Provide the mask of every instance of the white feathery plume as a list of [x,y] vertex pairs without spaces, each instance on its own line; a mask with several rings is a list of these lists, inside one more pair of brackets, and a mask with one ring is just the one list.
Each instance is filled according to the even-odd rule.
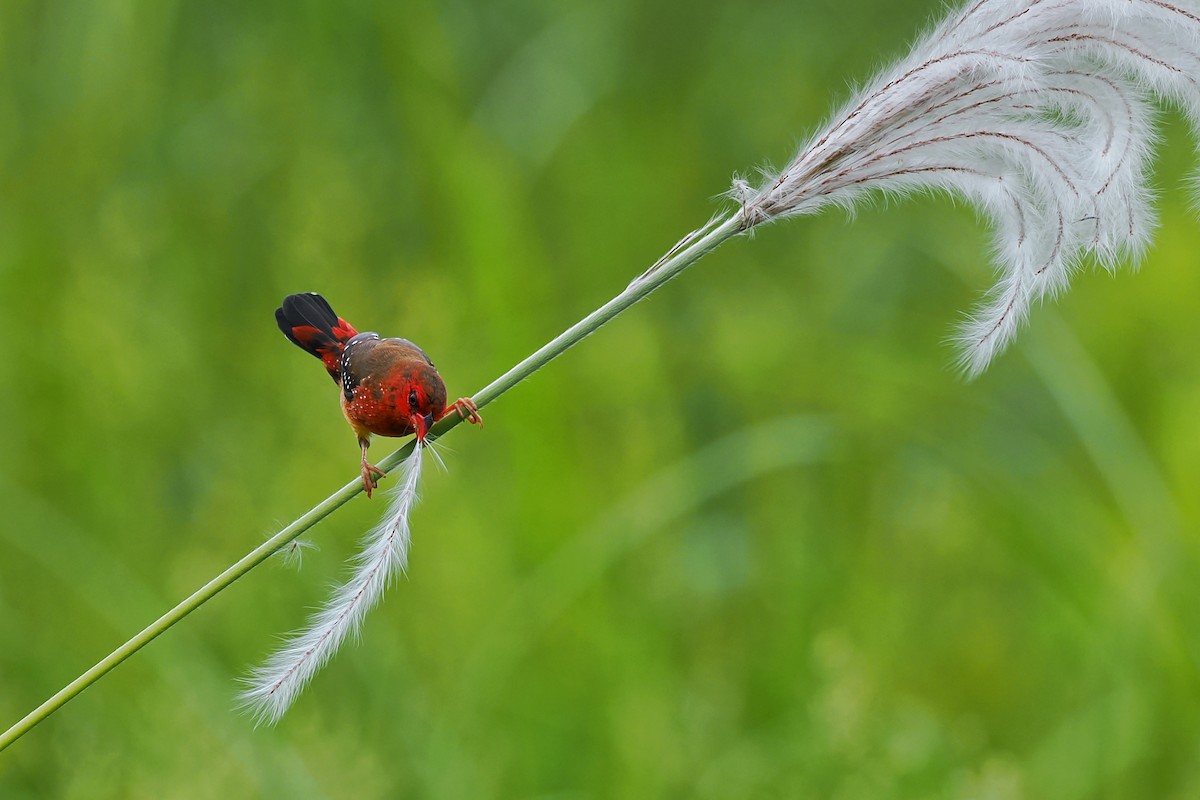
[[767,174],[757,188],[736,180],[732,194],[741,204],[741,231],[782,216],[811,214],[831,204],[850,208],[873,190],[894,193],[936,189],[968,200],[993,222],[995,257],[1002,272],[997,287],[960,333],[963,365],[974,376],[1010,341],[1033,301],[1066,289],[1073,269],[1087,253],[1110,270],[1124,257],[1137,258],[1148,246],[1155,219],[1145,173],[1154,138],[1154,98],[1177,104],[1187,115],[1195,132],[1200,132],[1200,0],[973,0],[923,38],[908,56],[866,85],[780,172]]
[[302,567],[303,557],[303,551],[307,549],[319,550],[316,543],[306,539],[299,538],[293,540],[275,553],[274,555],[280,559],[282,563],[290,567],[294,567],[298,570]]
[[245,679],[246,689],[239,697],[241,703],[258,721],[273,724],[281,718],[309,680],[334,654],[348,635],[356,635],[367,612],[379,601],[388,585],[406,569],[410,538],[409,515],[417,500],[424,446],[419,440],[403,466],[404,475],[394,491],[393,500],[383,520],[364,537],[361,550],[354,560],[354,571],[350,580],[335,589],[332,596],[310,619],[307,628],[288,635],[281,647]]

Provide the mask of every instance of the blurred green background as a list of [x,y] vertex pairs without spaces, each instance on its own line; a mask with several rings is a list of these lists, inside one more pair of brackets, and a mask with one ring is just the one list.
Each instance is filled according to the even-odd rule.
[[[237,680],[319,601],[384,503],[358,498],[313,532],[301,571],[269,561],[0,755],[0,798],[460,797],[1187,798],[1200,796],[1200,354],[1200,231],[1184,188],[1196,158],[1184,124],[1168,113],[1155,173],[1163,224],[1141,275],[1084,273],[1061,302],[1037,309],[1018,343],[973,384],[956,375],[947,336],[992,280],[986,232],[971,211],[939,197],[778,224],[724,248],[488,408],[483,432],[461,428],[445,440],[449,473],[428,472],[409,574],[276,729],[257,729],[232,709]],[[610,296],[712,212],[733,174],[783,160],[858,80],[900,53],[941,5],[935,0],[877,2],[450,0],[446,2],[87,2],[7,0],[0,5],[0,557],[0,728],[8,726],[152,619],[357,473],[357,449],[322,368],[278,334],[271,313],[286,292],[319,290],[358,328],[414,338],[433,355],[454,394],[470,394]]]

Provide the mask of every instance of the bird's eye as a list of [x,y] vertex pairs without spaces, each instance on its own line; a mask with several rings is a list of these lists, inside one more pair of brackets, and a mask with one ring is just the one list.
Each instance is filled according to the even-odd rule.
[[415,388],[410,390],[408,397],[408,402],[411,409],[416,410],[419,405],[419,399]]

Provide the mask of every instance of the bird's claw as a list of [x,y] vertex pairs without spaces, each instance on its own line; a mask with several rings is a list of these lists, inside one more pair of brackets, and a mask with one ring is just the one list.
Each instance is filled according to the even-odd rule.
[[472,424],[483,426],[483,420],[479,412],[476,404],[470,397],[464,397],[457,400],[450,406],[461,418]]
[[378,478],[385,477],[387,473],[375,466],[367,462],[364,457],[362,464],[362,478],[364,490],[369,499],[371,498],[373,490],[378,487]]

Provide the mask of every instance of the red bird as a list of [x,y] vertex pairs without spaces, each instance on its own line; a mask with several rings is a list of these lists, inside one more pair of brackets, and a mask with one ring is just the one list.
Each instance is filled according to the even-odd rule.
[[423,442],[431,425],[453,410],[472,424],[483,424],[476,405],[470,398],[462,398],[447,407],[445,384],[428,356],[413,342],[400,338],[382,338],[374,332],[359,333],[335,313],[325,298],[315,292],[288,295],[274,314],[280,329],[289,340],[321,360],[333,380],[339,385],[342,412],[357,436],[362,454],[362,477],[364,489],[369,498],[385,472],[367,461],[367,455],[371,434],[398,437],[414,433]]

